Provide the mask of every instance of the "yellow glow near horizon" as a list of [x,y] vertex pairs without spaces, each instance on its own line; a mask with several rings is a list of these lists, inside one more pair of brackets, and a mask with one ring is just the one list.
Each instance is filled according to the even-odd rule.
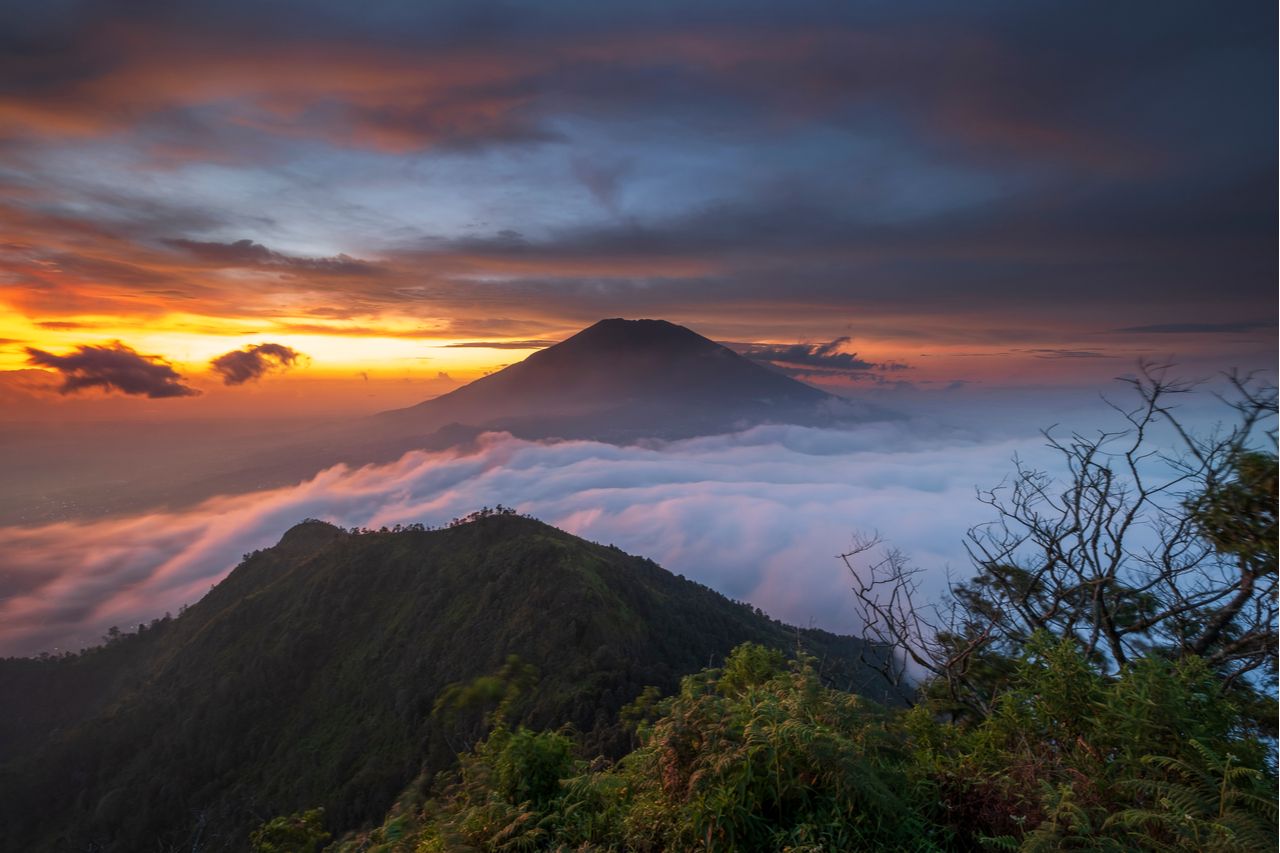
[[[145,322],[130,322],[118,317],[82,316],[63,318],[44,325],[16,313],[7,315],[0,324],[0,336],[61,355],[80,345],[106,345],[119,340],[142,354],[162,357],[183,373],[198,375],[208,372],[208,362],[224,353],[267,342],[285,345],[307,356],[306,371],[314,375],[332,377],[371,372],[409,376],[432,375],[444,372],[472,378],[504,364],[522,360],[537,349],[499,349],[480,347],[451,347],[466,339],[413,334],[421,325],[387,321],[365,324],[360,333],[343,332],[341,325],[310,322],[304,334],[288,330],[302,324],[289,317],[270,321],[173,314]],[[0,370],[15,370],[30,367],[23,345],[0,348]],[[326,334],[326,324],[335,330]]]
[[[268,317],[238,317],[182,312],[145,317],[102,314],[29,315],[0,304],[0,372],[31,369],[24,347],[33,346],[62,356],[82,345],[107,345],[118,340],[143,355],[163,357],[193,386],[211,391],[223,383],[208,367],[211,360],[226,353],[259,344],[274,343],[290,347],[305,356],[305,361],[286,372],[291,383],[314,379],[332,383],[397,380],[469,382],[500,367],[523,360],[538,348],[456,347],[468,339],[442,333],[450,324],[446,318],[431,319],[396,314],[330,319],[294,310]],[[862,374],[823,373],[818,367],[803,379],[853,389],[874,387],[873,383],[906,381],[927,386],[961,379],[988,384],[1029,383],[1077,383],[1107,379],[1136,362],[1144,353],[1139,347],[1108,344],[1108,352],[1089,357],[1097,342],[1054,334],[1048,328],[1035,344],[997,345],[958,322],[945,323],[928,342],[889,335],[859,335],[838,349],[881,367]],[[799,336],[784,335],[770,342],[791,345]],[[692,324],[693,328],[715,335],[715,325]],[[715,337],[741,340],[730,327]],[[271,387],[279,390],[280,373],[274,373]],[[363,395],[366,389],[353,385],[349,394]]]

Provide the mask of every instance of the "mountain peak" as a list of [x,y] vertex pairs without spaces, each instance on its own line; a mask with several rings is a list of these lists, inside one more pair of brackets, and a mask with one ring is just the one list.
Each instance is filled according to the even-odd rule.
[[387,415],[408,429],[430,430],[452,422],[482,429],[504,429],[525,437],[587,438],[628,441],[648,437],[673,438],[729,432],[760,423],[830,423],[848,408],[832,395],[767,368],[683,326],[660,319],[607,318],[523,360],[433,400]]
[[611,318],[601,320],[562,342],[559,347],[567,344],[582,345],[602,345],[615,348],[658,347],[687,347],[691,345],[701,348],[711,348],[719,346],[712,341],[683,326],[659,319],[635,319]]
[[523,370],[526,365],[560,373],[560,381],[573,381],[595,371],[607,371],[618,381],[645,381],[685,360],[706,356],[737,357],[733,352],[685,327],[664,320],[611,318],[599,321],[557,344],[533,354],[524,362],[507,369]]
[[314,550],[324,546],[342,535],[342,529],[326,521],[310,518],[295,525],[284,533],[277,547],[287,550],[294,551]]

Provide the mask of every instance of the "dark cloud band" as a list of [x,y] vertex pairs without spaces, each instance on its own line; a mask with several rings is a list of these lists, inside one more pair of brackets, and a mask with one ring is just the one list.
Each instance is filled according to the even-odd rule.
[[1257,331],[1270,328],[1275,328],[1273,324],[1257,322],[1210,323],[1194,322],[1182,322],[1126,327],[1115,331],[1122,333],[1143,334],[1236,334]]

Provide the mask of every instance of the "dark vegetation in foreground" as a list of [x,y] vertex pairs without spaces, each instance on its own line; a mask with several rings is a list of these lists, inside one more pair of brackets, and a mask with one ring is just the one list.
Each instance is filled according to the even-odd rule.
[[[329,848],[336,851],[747,850],[764,851],[943,850],[1272,850],[1276,838],[1275,777],[1263,742],[1240,731],[1240,711],[1201,660],[1140,659],[1113,679],[1096,672],[1071,643],[1038,633],[1011,667],[1010,679],[989,714],[962,727],[942,720],[931,702],[896,711],[822,684],[809,660],[786,662],[778,652],[750,644],[739,647],[723,667],[686,677],[678,694],[655,704],[628,707],[640,746],[612,766],[584,760],[569,730],[536,732],[508,724],[499,712],[490,736],[461,757],[457,773],[409,789],[378,830],[346,838]],[[260,851],[320,850],[328,840],[320,813],[277,819],[259,828],[253,840]]]

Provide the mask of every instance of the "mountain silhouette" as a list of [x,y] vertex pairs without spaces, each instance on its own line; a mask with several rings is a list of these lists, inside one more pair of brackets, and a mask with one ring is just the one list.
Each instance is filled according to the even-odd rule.
[[605,319],[560,343],[540,351],[522,361],[425,403],[381,415],[378,421],[391,430],[431,430],[450,424],[509,431],[526,438],[567,437],[614,441],[647,438],[676,438],[725,432],[760,423],[827,424],[863,414],[849,402],[767,368],[684,327],[662,320]]
[[444,769],[480,730],[480,708],[456,718],[435,707],[447,688],[498,671],[513,653],[541,674],[514,712],[535,729],[573,723],[590,750],[616,755],[631,745],[617,713],[649,684],[671,692],[682,675],[719,663],[736,644],[750,640],[792,653],[800,648],[816,656],[834,685],[855,690],[872,683],[857,662],[867,647],[854,638],[788,627],[753,609],[615,548],[590,543],[527,517],[484,513],[447,529],[351,533],[316,520],[293,527],[275,547],[252,555],[186,612],[73,657],[0,660],[0,820],[7,849],[127,851],[161,849],[245,850],[250,826],[268,816],[323,805],[335,831],[375,823],[415,776]]

